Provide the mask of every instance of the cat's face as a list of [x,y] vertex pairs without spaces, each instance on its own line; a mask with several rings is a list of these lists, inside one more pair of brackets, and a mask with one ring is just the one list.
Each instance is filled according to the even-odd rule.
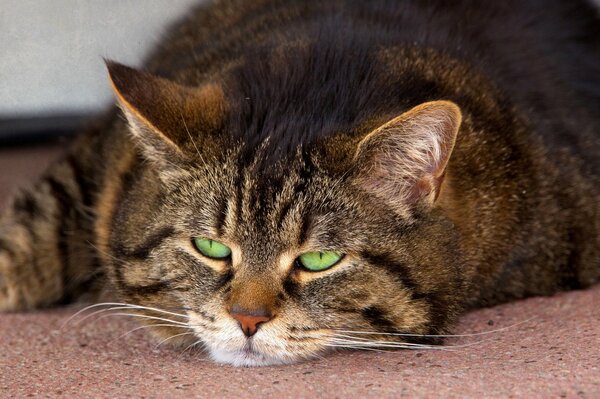
[[[428,171],[413,182],[417,165],[407,174],[411,157],[416,158],[417,145],[401,159],[391,153],[399,140],[391,141],[388,131],[400,124],[446,123],[455,111],[451,104],[439,102],[424,106],[363,137],[340,144],[339,136],[300,149],[271,163],[268,141],[248,152],[246,144],[216,145],[206,152],[201,137],[181,145],[176,139],[168,143],[188,148],[193,162],[181,162],[165,153],[171,150],[153,146],[149,156],[158,164],[143,172],[120,207],[112,240],[121,249],[112,254],[124,262],[113,265],[113,279],[125,302],[166,310],[182,315],[148,312],[152,316],[174,320],[178,326],[156,329],[161,336],[188,344],[198,342],[217,361],[246,366],[288,363],[308,358],[339,347],[384,347],[415,340],[403,334],[433,334],[442,332],[457,311],[452,295],[461,285],[460,264],[453,226],[433,206],[439,185],[436,167],[444,169],[451,148],[425,149],[421,161],[430,163]],[[131,122],[135,134],[150,134],[138,121]],[[404,169],[401,176],[394,170],[399,162]],[[422,160],[427,156],[439,157],[433,160]],[[441,115],[446,119],[441,122],[434,117]]]

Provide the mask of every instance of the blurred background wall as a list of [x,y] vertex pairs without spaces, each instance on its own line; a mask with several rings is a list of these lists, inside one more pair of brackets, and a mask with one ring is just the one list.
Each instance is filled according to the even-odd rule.
[[108,57],[130,65],[138,65],[150,47],[160,39],[165,27],[183,14],[193,4],[199,3],[199,0],[0,0],[0,119],[18,119],[61,114],[86,114],[101,109],[112,100],[103,64],[102,57]]

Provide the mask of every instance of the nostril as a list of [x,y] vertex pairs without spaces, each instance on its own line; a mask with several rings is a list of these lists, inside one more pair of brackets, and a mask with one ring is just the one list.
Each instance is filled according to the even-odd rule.
[[267,311],[262,309],[258,309],[254,310],[244,309],[238,306],[234,306],[230,309],[230,313],[233,318],[237,320],[242,330],[247,337],[251,337],[257,332],[259,325],[268,321],[272,319],[272,314]]

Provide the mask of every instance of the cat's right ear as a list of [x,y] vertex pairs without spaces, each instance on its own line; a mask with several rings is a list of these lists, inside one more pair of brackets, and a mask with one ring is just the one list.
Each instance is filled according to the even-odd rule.
[[146,157],[163,164],[186,160],[198,154],[198,147],[195,143],[201,133],[214,129],[221,123],[224,110],[224,94],[217,84],[208,84],[198,87],[187,87],[106,59],[106,64],[114,92],[127,119],[133,136],[142,148]]
[[433,101],[419,105],[384,124],[370,133],[360,142],[355,156],[356,182],[358,186],[382,199],[402,214],[409,214],[412,208],[423,205],[431,207],[439,193],[462,119],[461,111],[457,105],[448,101]]

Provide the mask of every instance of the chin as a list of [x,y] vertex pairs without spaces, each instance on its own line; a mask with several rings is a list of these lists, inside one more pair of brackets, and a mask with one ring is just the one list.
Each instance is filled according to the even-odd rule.
[[210,357],[215,361],[219,363],[228,364],[238,367],[256,367],[282,365],[296,363],[302,360],[302,358],[289,354],[283,356],[271,355],[263,353],[253,349],[227,350],[216,348],[209,348]]

